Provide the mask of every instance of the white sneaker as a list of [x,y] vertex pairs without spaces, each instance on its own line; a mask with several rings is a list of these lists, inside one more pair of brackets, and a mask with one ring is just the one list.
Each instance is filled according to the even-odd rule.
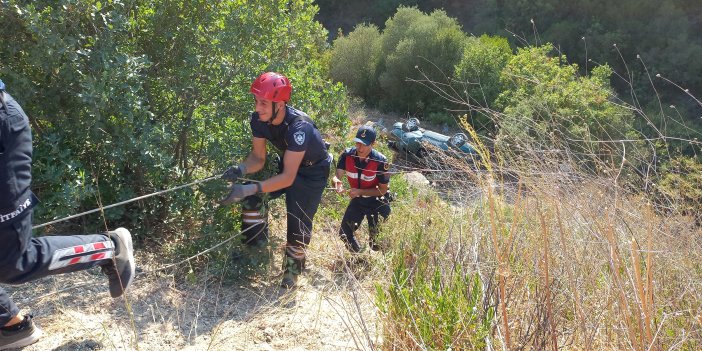
[[15,326],[12,326],[9,330],[5,328],[0,328],[0,350],[5,350],[10,349],[21,348],[32,344],[39,340],[43,334],[42,330],[34,324],[32,315],[25,315],[24,320]]
[[115,252],[113,261],[109,262],[102,266],[102,272],[108,276],[110,293],[113,298],[121,296],[131,283],[135,275],[135,260],[133,254],[133,245],[130,232],[124,228],[119,228],[114,231],[108,232],[108,235],[115,245]]

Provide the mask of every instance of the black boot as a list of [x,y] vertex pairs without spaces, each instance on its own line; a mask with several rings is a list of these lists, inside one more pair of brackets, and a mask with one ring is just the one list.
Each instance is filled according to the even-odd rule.
[[374,251],[378,251],[382,249],[378,243],[377,238],[378,232],[379,232],[377,228],[370,228],[369,231],[369,245],[371,250]]
[[349,251],[353,253],[357,253],[361,252],[361,248],[359,244],[355,238],[353,237],[350,238],[346,235],[342,233],[340,236],[346,247]]
[[241,217],[242,222],[241,229],[243,236],[243,241],[246,245],[253,246],[264,246],[268,241],[269,236],[268,225],[268,215],[264,199],[258,195],[247,196],[242,202]]
[[281,287],[288,289],[291,289],[295,287],[299,276],[305,267],[306,258],[297,259],[290,257],[286,255],[284,258],[284,269],[283,278],[281,282]]
[[241,230],[243,234],[243,242],[248,246],[261,247],[266,245],[268,241],[269,235],[268,224],[265,222],[251,224],[243,222],[241,226]]

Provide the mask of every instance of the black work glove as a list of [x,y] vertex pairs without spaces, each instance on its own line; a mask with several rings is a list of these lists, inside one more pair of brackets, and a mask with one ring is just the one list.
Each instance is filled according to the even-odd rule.
[[235,184],[230,188],[231,190],[228,196],[219,202],[222,205],[228,205],[242,200],[246,197],[253,195],[260,191],[260,183],[256,183],[254,184],[244,184],[246,185],[239,184]]
[[234,182],[240,177],[244,175],[245,171],[245,166],[242,164],[239,165],[230,167],[222,174],[221,179],[224,179],[229,181]]

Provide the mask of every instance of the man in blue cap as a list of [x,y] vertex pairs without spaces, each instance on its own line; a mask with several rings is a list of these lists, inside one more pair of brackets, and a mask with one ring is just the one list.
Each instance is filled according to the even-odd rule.
[[[78,271],[100,266],[108,278],[111,297],[121,296],[134,277],[135,269],[131,235],[127,229],[121,228],[102,234],[85,235],[32,237],[32,211],[38,200],[30,189],[32,152],[32,136],[27,116],[21,107],[5,90],[5,86],[0,80],[0,195],[0,261],[0,284],[21,284],[47,276]],[[34,323],[31,315],[22,315],[6,291],[0,287],[0,350],[19,348],[35,343],[43,333]]]
[[[347,148],[341,155],[336,168],[336,174],[333,180],[337,192],[341,193],[346,192],[351,200],[345,212],[339,233],[347,248],[352,252],[357,253],[361,251],[361,247],[353,234],[358,228],[364,217],[368,220],[369,232],[369,245],[372,250],[377,251],[380,247],[376,239],[378,232],[379,217],[386,219],[391,211],[389,203],[388,190],[390,178],[389,169],[389,164],[386,157],[374,149],[376,134],[375,130],[369,126],[361,126],[357,131],[355,139],[355,147]],[[351,188],[345,190],[341,180],[345,175]]]

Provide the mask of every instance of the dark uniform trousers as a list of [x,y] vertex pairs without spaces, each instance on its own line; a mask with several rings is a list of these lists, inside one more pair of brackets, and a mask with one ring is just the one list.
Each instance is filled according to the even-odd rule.
[[340,235],[350,251],[356,252],[360,252],[360,246],[354,235],[354,233],[359,227],[364,217],[367,219],[369,228],[369,243],[372,248],[377,247],[375,240],[378,230],[379,216],[385,219],[390,215],[391,209],[387,200],[376,197],[356,197],[351,200],[344,214],[340,230]]
[[[268,199],[275,199],[285,194],[287,217],[287,230],[284,266],[285,270],[292,270],[294,274],[298,274],[305,268],[306,248],[310,243],[314,217],[320,204],[323,192],[328,182],[331,163],[331,157],[310,166],[300,166],[293,184],[286,188],[270,193]],[[247,242],[256,242],[266,238],[257,236],[267,235],[267,223],[263,222],[253,226],[245,233]]]
[[[7,284],[21,284],[47,276],[83,270],[111,261],[113,249],[112,242],[107,235],[98,234],[92,235],[59,236],[31,237],[32,211],[29,210],[22,214],[23,218],[17,219],[11,224],[0,227],[0,283]],[[5,325],[11,318],[19,313],[19,309],[13,302],[7,292],[0,287],[0,326]],[[94,244],[100,244],[100,249],[94,250]],[[64,254],[54,255],[58,252],[61,253],[65,249]]]

